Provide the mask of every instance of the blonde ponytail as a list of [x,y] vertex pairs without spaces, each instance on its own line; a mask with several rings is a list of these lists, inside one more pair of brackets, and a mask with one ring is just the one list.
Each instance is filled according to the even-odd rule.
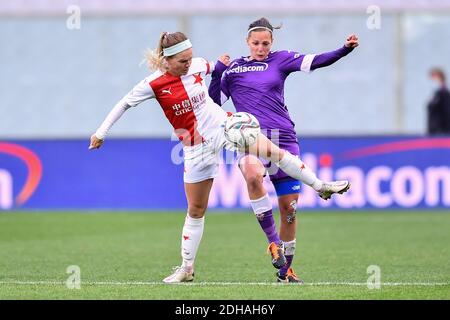
[[148,68],[153,71],[159,70],[165,73],[165,69],[163,65],[164,56],[163,55],[163,41],[165,37],[166,37],[168,33],[167,32],[163,32],[160,37],[157,48],[155,50],[149,49],[146,50],[144,54],[145,59],[143,60],[145,61]]
[[144,61],[149,69],[153,71],[159,70],[165,73],[166,69],[165,62],[165,58],[163,55],[163,49],[174,45],[187,39],[186,35],[180,32],[171,33],[167,32],[163,32],[160,37],[158,43],[156,50],[147,49],[144,54]]

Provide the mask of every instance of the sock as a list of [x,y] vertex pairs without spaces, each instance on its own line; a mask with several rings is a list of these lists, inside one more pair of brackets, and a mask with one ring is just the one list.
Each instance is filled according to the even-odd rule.
[[290,176],[301,181],[314,189],[314,190],[319,191],[322,187],[323,183],[307,165],[301,161],[299,157],[293,155],[286,150],[283,157],[276,165]]
[[273,218],[272,209],[272,205],[267,193],[259,199],[254,200],[250,200],[251,205],[254,212],[261,227],[265,233],[269,243],[273,242],[277,243],[281,242],[279,236],[276,230],[276,226]]
[[183,260],[182,267],[188,272],[192,271],[196,254],[201,240],[204,228],[204,217],[196,219],[191,217],[187,214],[184,225],[182,233],[181,244],[181,253]]
[[284,242],[285,250],[285,255],[287,262],[287,264],[283,267],[281,268],[279,272],[281,276],[285,276],[292,263],[294,257],[295,251],[296,239],[293,240],[288,242]]

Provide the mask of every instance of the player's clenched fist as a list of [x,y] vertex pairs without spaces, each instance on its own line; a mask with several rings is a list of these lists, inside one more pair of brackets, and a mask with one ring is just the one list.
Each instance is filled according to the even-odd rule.
[[93,149],[97,149],[101,147],[104,141],[104,140],[97,138],[95,134],[93,134],[90,139],[90,143],[89,150]]
[[351,34],[346,40],[345,45],[347,47],[354,48],[358,46],[359,45],[358,41],[358,37],[354,34]]
[[230,56],[228,54],[224,54],[219,57],[219,61],[223,63],[224,65],[229,66],[230,62]]

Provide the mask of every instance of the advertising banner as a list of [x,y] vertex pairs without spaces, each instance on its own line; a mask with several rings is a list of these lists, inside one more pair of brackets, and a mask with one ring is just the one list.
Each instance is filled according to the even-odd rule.
[[[182,148],[178,142],[165,139],[108,139],[100,150],[88,150],[88,140],[16,140],[0,141],[0,210],[53,209],[131,209],[148,210],[165,209],[182,210],[186,209],[183,180]],[[300,139],[301,157],[317,174],[323,180],[350,180],[351,189],[345,195],[334,195],[330,201],[321,200],[314,190],[305,185],[301,185],[299,206],[305,209],[415,209],[450,209],[450,137],[312,137]],[[245,183],[232,154],[224,153],[218,176],[215,181],[210,196],[209,208],[232,209],[249,208],[249,199]],[[275,207],[278,203],[273,187],[267,177],[264,182]]]

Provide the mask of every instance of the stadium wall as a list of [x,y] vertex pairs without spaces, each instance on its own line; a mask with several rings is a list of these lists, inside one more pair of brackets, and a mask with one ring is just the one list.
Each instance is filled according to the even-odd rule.
[[[245,38],[248,24],[262,14],[256,13],[215,15],[209,14],[190,15],[185,17],[156,15],[116,16],[88,15],[83,5],[80,29],[67,29],[67,19],[71,16],[61,9],[59,16],[0,16],[0,59],[3,63],[0,75],[0,89],[2,100],[0,108],[0,139],[49,138],[80,138],[90,135],[111,109],[132,87],[149,73],[145,65],[139,66],[146,48],[155,47],[160,31],[185,29],[193,42],[196,55],[213,60],[227,51],[234,59],[248,53]],[[426,130],[426,105],[434,91],[427,75],[431,67],[438,66],[449,72],[450,64],[446,52],[450,51],[450,33],[450,14],[446,11],[439,13],[392,13],[383,11],[380,29],[370,29],[366,26],[369,16],[364,8],[356,12],[280,14],[267,15],[274,24],[283,23],[283,28],[275,33],[274,50],[290,49],[304,53],[318,53],[338,49],[350,33],[358,34],[361,44],[355,51],[332,66],[308,74],[297,72],[288,77],[285,86],[286,103],[299,135],[336,135],[423,134]],[[115,137],[170,137],[171,129],[155,100],[150,100],[128,112],[110,134]],[[223,106],[228,112],[235,109],[230,100]]]
[[[109,139],[100,150],[88,151],[88,140],[14,140],[0,141],[0,210],[38,209],[128,209],[145,210],[168,209],[186,209],[186,203],[182,180],[183,172],[181,147],[178,142],[165,139]],[[300,139],[302,157],[322,179],[350,179],[353,186],[348,193],[326,202],[318,198],[310,187],[302,186],[300,204],[303,209],[313,210],[328,209],[405,209],[412,208],[449,210],[450,206],[450,137],[429,138],[417,136],[391,137],[312,137]],[[231,153],[224,153],[219,175],[214,184],[210,199],[209,208],[231,210],[249,208],[248,196],[244,182]],[[266,179],[266,185],[275,206],[277,205],[274,189]]]

